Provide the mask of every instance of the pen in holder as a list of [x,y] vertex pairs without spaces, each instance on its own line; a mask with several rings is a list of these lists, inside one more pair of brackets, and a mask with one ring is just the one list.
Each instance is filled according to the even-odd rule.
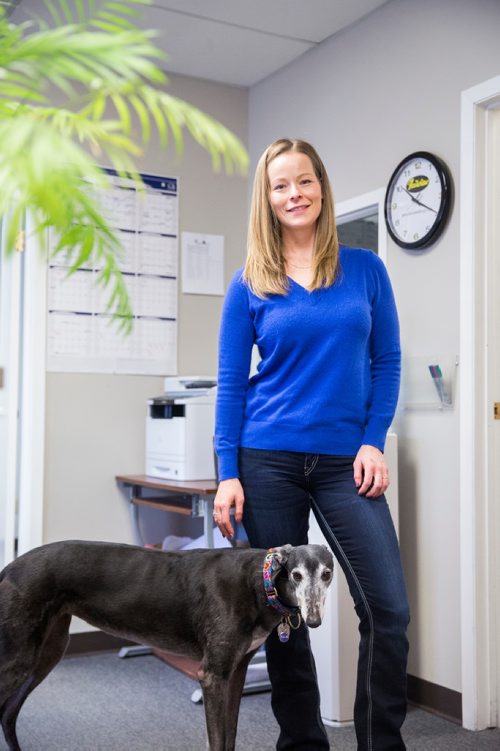
[[434,384],[437,391],[438,395],[440,401],[443,406],[452,406],[451,398],[445,386],[443,379],[442,372],[440,366],[436,364],[437,365],[429,365],[429,370]]

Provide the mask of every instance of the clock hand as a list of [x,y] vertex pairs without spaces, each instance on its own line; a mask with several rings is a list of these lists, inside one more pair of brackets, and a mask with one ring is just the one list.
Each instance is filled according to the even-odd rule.
[[411,200],[418,204],[418,205],[423,207],[437,214],[437,210],[425,204],[417,199],[412,195],[408,189],[404,188],[402,189],[410,196]]

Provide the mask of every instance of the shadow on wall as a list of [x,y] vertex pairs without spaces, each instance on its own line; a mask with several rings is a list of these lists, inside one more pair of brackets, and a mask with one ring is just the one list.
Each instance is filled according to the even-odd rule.
[[402,561],[406,579],[411,616],[410,631],[410,660],[414,664],[419,662],[419,644],[411,639],[411,633],[420,633],[420,628],[418,621],[419,616],[417,606],[419,588],[418,583],[418,555],[417,532],[418,527],[417,512],[417,474],[414,460],[415,450],[411,440],[402,439],[398,430],[399,519],[399,535]]

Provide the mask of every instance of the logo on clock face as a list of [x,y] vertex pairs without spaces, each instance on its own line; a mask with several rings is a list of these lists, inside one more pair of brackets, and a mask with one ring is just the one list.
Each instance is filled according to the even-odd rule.
[[421,191],[429,185],[430,180],[427,176],[423,175],[418,175],[409,179],[406,186],[407,190],[411,193],[417,193]]

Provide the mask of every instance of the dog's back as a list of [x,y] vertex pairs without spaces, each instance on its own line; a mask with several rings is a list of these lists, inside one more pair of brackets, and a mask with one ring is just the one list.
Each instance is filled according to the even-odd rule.
[[[248,612],[265,552],[257,550],[209,549],[167,552],[120,544],[78,541],[66,541],[46,545],[24,554],[7,566],[0,575],[0,623],[24,620],[41,626],[41,621],[67,614],[75,615],[108,632],[201,659],[207,612],[224,611],[228,599],[235,610]],[[170,646],[164,644],[166,637]]]

